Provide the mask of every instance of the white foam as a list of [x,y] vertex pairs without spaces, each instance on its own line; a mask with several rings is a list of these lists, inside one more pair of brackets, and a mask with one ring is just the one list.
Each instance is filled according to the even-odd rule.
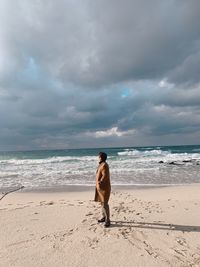
[[70,161],[85,161],[83,162],[92,161],[92,162],[97,158],[93,156],[76,157],[70,156],[66,156],[64,157],[52,157],[44,159],[11,159],[1,160],[0,163],[8,164],[21,165],[27,164],[28,165],[36,165],[41,164],[54,163],[58,163]]
[[127,151],[118,152],[118,155],[121,156],[132,156],[143,157],[154,156],[165,155],[169,153],[170,152],[159,150],[160,149],[156,150],[153,150],[141,151],[134,149],[130,150],[130,149],[125,150]]
[[[118,152],[118,155],[113,155],[108,158],[108,162],[110,166],[111,174],[112,184],[117,185],[139,185],[153,184],[162,185],[176,184],[180,184],[184,182],[195,182],[200,181],[200,175],[199,168],[194,161],[187,163],[183,163],[183,160],[200,160],[200,153],[194,153],[190,154],[184,153],[172,153],[169,151],[163,151],[159,149],[140,151],[136,149],[125,149],[122,151]],[[96,156],[81,156],[77,157],[73,156],[66,156],[62,157],[54,157],[43,159],[20,159],[0,160],[0,187],[13,186],[17,184],[21,184],[29,188],[50,186],[75,185],[94,185],[95,181],[95,171],[98,164]],[[173,166],[169,164],[171,161],[184,164],[180,166]],[[159,164],[159,161],[163,161],[165,164]]]

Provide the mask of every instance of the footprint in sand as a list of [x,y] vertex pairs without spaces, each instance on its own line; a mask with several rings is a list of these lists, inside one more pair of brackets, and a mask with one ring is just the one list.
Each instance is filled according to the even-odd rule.
[[40,206],[45,205],[45,202],[47,201],[40,201]]
[[31,207],[27,205],[22,207],[17,208],[13,209],[16,210],[23,209],[27,207]]
[[157,258],[159,256],[156,251],[152,248],[150,244],[149,244],[145,241],[142,242],[144,243],[146,252],[151,256],[154,256],[152,257]]
[[173,248],[174,252],[175,252],[180,255],[184,257],[186,257],[186,253],[185,250],[181,250],[177,248]]
[[56,204],[52,201],[49,202],[44,205],[52,205]]
[[92,226],[87,229],[90,231],[96,232],[97,228],[96,223],[94,224],[94,223],[89,225]]
[[100,240],[96,238],[98,237],[92,238],[91,238],[87,236],[82,240],[81,239],[81,243],[88,245],[89,248],[94,249],[97,247],[99,241]]
[[128,213],[134,213],[136,211],[134,210],[128,210]]
[[184,246],[188,247],[186,240],[184,238],[180,237],[181,238],[177,238],[176,241],[178,243],[182,246]]
[[60,241],[64,241],[65,236],[69,236],[73,234],[74,229],[70,229],[69,231],[63,233],[61,232],[48,234],[44,236],[43,236],[39,239],[44,240],[48,239],[51,241],[49,242],[53,242],[57,239],[60,239]]
[[90,212],[85,215],[86,216],[90,216],[94,214]]

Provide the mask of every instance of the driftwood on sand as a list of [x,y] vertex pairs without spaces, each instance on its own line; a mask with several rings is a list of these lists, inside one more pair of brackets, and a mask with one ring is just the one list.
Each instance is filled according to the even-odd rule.
[[21,186],[21,187],[8,191],[4,193],[2,193],[3,195],[0,199],[0,201],[7,195],[13,192],[20,190],[24,188],[24,186]]

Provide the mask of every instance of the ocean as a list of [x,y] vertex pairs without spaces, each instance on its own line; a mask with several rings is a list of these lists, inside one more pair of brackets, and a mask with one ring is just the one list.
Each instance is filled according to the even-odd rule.
[[16,188],[20,186],[24,186],[26,190],[33,190],[62,189],[68,186],[94,186],[95,182],[95,173],[98,165],[97,158],[99,151],[103,151],[107,153],[108,157],[107,161],[110,167],[112,185],[121,186],[151,186],[180,185],[196,183],[200,183],[200,145],[194,145],[190,146],[165,146],[131,147],[110,148],[96,149],[73,149],[55,150],[11,152],[0,152],[0,191],[10,188]]

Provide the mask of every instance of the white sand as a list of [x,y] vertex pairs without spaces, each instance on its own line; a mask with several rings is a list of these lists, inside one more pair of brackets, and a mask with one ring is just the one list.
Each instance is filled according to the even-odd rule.
[[101,217],[101,210],[99,204],[92,201],[94,196],[94,191],[82,192],[50,193],[26,193],[18,192],[6,195],[0,202],[0,266],[16,266],[20,267],[43,266],[93,266],[154,266],[200,266],[200,185],[134,190],[113,190],[110,201],[112,226],[106,230],[102,224],[96,224],[97,219]]

